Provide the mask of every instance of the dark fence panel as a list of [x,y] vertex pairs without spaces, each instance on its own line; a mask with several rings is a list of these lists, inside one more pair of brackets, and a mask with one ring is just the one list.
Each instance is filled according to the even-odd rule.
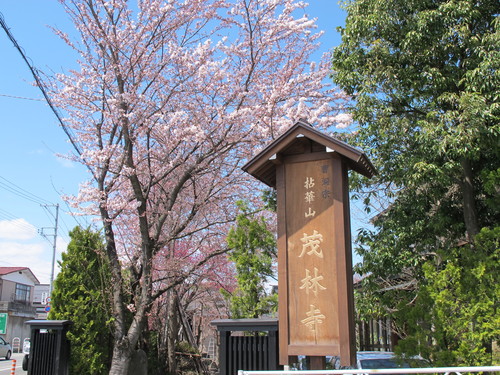
[[249,371],[254,370],[261,370],[270,369],[269,350],[269,336],[261,336],[229,336],[228,339],[229,360],[230,365],[227,368],[236,368]]
[[25,323],[30,325],[31,331],[30,349],[28,367],[28,375],[68,375],[69,367],[70,344],[66,337],[66,334],[71,322],[66,320],[62,321],[46,320],[32,320]]
[[218,329],[220,336],[219,375],[232,375],[236,374],[238,370],[279,370],[278,359],[278,323],[277,319],[228,319],[226,320],[217,320],[212,322]]

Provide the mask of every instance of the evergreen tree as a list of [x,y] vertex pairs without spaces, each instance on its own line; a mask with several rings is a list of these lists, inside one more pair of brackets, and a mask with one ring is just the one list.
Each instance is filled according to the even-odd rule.
[[269,230],[264,218],[254,216],[245,203],[240,202],[238,205],[241,212],[236,219],[236,225],[232,227],[227,236],[227,241],[230,248],[229,259],[235,263],[236,270],[237,286],[236,290],[231,294],[225,293],[230,300],[230,307],[231,317],[235,319],[242,318],[257,318],[261,315],[277,311],[277,294],[266,294],[265,285],[267,279],[273,275],[273,257],[275,257],[276,244],[274,235]]
[[351,0],[343,3],[348,14],[345,27],[341,29],[342,43],[333,52],[333,80],[353,98],[352,114],[360,126],[356,138],[360,147],[368,151],[380,174],[372,181],[356,180],[353,185],[368,205],[378,198],[387,203],[374,219],[374,229],[361,231],[359,239],[363,263],[356,268],[358,272],[367,275],[358,309],[368,315],[375,312],[392,315],[401,338],[400,349],[409,353],[421,350],[439,365],[487,363],[492,340],[499,340],[500,326],[495,314],[499,296],[498,245],[490,236],[498,235],[500,176],[500,98],[498,88],[500,84],[500,21],[498,15],[498,1],[434,0]]
[[423,280],[414,306],[410,309],[399,309],[406,314],[397,314],[406,320],[409,335],[399,344],[397,351],[402,354],[422,354],[428,358],[432,358],[437,365],[444,365],[457,363],[478,366],[494,363],[498,365],[498,359],[492,358],[491,343],[500,339],[500,315],[498,311],[500,296],[500,226],[492,230],[485,228],[477,235],[474,251],[464,251],[459,247],[450,250],[439,263],[428,261],[423,266]]
[[61,270],[55,281],[49,318],[59,320],[71,320],[73,324],[67,335],[71,343],[70,373],[82,375],[86,374],[93,375],[108,373],[111,356],[110,350],[112,343],[109,327],[110,311],[105,298],[106,288],[109,283],[109,270],[100,253],[103,249],[103,242],[98,233],[76,226],[70,233],[71,242],[69,244],[66,252],[62,254],[60,265]]

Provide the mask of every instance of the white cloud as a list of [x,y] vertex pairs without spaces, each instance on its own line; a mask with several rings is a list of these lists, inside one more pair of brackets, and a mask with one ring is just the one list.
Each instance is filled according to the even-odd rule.
[[58,236],[57,238],[56,249],[57,253],[60,254],[63,252],[66,252],[68,244],[70,244],[63,238]]
[[[53,235],[46,238],[37,235],[36,229],[25,221],[23,227],[33,227],[31,236],[18,234],[14,236],[14,229],[19,227],[9,222],[0,222],[0,266],[11,267],[28,267],[42,284],[49,284],[52,270],[53,246]],[[54,270],[54,280],[59,272],[58,262],[61,258],[61,253],[67,249],[68,243],[64,238],[57,236]],[[20,233],[26,233],[20,230],[19,230]]]
[[10,259],[14,258],[23,260],[30,259],[37,257],[37,258],[43,254],[45,246],[41,243],[25,243],[5,241],[0,241],[0,251],[3,259]]
[[[11,267],[29,267],[34,274],[41,283],[48,284],[50,280],[52,266],[53,248],[53,236],[48,236],[45,238],[38,236],[36,228],[23,219],[18,219],[9,221],[0,221],[0,266]],[[54,267],[54,279],[59,271],[59,267],[57,263],[61,258],[61,253],[67,250],[68,242],[62,237],[58,235],[56,245],[56,257]]]
[[[0,241],[0,254],[2,254],[0,266],[13,267],[29,267],[34,274],[41,283],[49,283],[51,271],[52,259],[52,249],[48,243],[39,242],[31,243],[25,243],[6,241]],[[55,274],[58,272],[57,263],[55,266]]]
[[0,239],[17,240],[27,240],[35,238],[37,234],[37,229],[33,225],[29,224],[26,220],[21,218],[21,219],[8,220],[4,220],[0,221]]

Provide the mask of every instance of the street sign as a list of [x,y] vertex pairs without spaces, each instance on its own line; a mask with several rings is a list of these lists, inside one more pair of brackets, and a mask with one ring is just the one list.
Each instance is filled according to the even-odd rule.
[[6,313],[0,313],[0,334],[6,334],[7,328],[7,324],[8,314]]
[[47,299],[49,295],[47,292],[42,292],[41,297],[41,302],[43,305],[47,304]]

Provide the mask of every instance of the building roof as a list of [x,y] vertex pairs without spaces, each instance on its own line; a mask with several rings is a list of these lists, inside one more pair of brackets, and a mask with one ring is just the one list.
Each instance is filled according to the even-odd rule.
[[2,276],[17,272],[27,271],[29,274],[28,276],[32,278],[35,282],[35,284],[39,284],[40,283],[39,281],[33,273],[28,267],[0,267],[0,276]]
[[25,267],[0,267],[0,276],[6,275],[11,273],[21,271],[29,268]]
[[304,120],[300,120],[283,134],[242,167],[243,170],[271,187],[275,187],[276,183],[276,158],[280,155],[290,155],[307,152],[336,152],[346,162],[349,168],[369,178],[376,174],[376,170],[363,151],[351,146],[346,143],[322,133],[315,129],[308,123]]

